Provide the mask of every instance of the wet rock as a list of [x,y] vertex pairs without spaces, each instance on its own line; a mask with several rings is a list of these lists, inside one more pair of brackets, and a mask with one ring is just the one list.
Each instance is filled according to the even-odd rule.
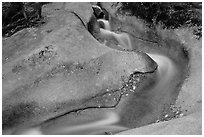
[[94,11],[94,15],[98,18],[96,19],[101,19],[99,18],[103,19],[104,15],[103,11],[102,10],[99,6],[95,5],[92,6],[92,7]]

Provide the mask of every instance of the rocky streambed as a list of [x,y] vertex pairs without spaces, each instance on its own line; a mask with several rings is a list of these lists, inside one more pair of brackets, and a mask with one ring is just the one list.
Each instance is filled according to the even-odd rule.
[[[108,7],[110,3],[106,3],[101,7],[105,8],[107,13],[100,20],[96,11],[90,3],[51,3],[43,6],[42,11],[43,15],[47,20],[45,24],[37,28],[24,29],[7,38],[3,38],[2,56],[3,70],[2,82],[3,90],[2,94],[3,108],[3,134],[112,134],[131,129],[136,128],[136,132],[131,132],[131,134],[137,134],[137,128],[151,124],[182,117],[193,112],[186,105],[182,105],[182,99],[186,100],[179,94],[186,94],[182,90],[186,83],[184,81],[188,76],[190,79],[193,71],[191,66],[194,50],[189,47],[179,39],[166,36],[174,33],[168,32],[153,31],[143,26],[134,18],[121,16],[117,17],[115,13]],[[192,92],[188,92],[192,97],[190,102],[197,102],[200,97],[194,97]],[[200,134],[199,122],[197,128],[191,134]],[[199,88],[196,93],[201,93]],[[202,82],[199,78],[198,83]]]

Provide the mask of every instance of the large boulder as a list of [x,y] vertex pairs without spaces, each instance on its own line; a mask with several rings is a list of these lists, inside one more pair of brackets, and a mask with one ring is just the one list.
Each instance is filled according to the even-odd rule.
[[[47,18],[47,23],[39,28],[30,28],[24,29],[10,37],[3,40],[3,53],[2,60],[3,64],[2,69],[2,85],[3,105],[2,109],[3,119],[3,128],[5,135],[21,127],[27,127],[39,124],[42,122],[66,112],[89,106],[84,101],[89,100],[93,97],[114,90],[119,89],[123,83],[127,80],[131,74],[137,71],[142,73],[154,71],[157,66],[155,62],[144,53],[137,52],[119,51],[108,47],[103,44],[101,44],[89,33],[86,26],[92,16],[93,12],[89,3],[66,3],[45,4],[42,15]],[[93,99],[93,103],[88,103],[94,106],[97,106],[97,102]]]

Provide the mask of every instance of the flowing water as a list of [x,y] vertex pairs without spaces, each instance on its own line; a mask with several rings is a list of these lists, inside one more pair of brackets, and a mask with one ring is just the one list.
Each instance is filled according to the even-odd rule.
[[118,34],[109,30],[107,30],[100,28],[100,31],[103,38],[106,39],[110,40],[111,39],[116,39],[119,44],[118,46],[124,49],[130,49],[131,47],[131,42],[128,35],[124,33]]
[[[149,100],[150,102],[154,99],[159,100],[154,94],[168,95],[168,93],[163,93],[168,91],[170,87],[171,83],[179,73],[175,64],[171,59],[164,55],[148,52],[147,55],[151,58],[158,64],[157,73],[158,78],[155,84],[150,88],[149,88],[144,92],[148,94],[148,97],[151,96],[153,97],[150,99],[145,96],[141,97],[137,97],[137,95],[132,96],[129,102],[131,105],[124,108],[124,114],[118,114],[117,111],[108,110],[97,113],[95,111],[99,110],[92,110],[85,112],[84,111],[85,115],[81,115],[73,118],[75,122],[71,122],[72,123],[65,126],[60,126],[56,128],[57,125],[49,130],[40,131],[40,128],[34,128],[30,133],[33,134],[90,134],[97,134],[112,133],[121,131],[135,127],[136,127],[139,122],[143,123],[140,120],[141,116],[144,119],[141,115],[148,113],[147,115],[147,119],[151,114],[148,109],[149,108],[148,105],[144,105],[144,99]],[[100,30],[102,36],[106,39],[116,39],[119,46],[125,49],[131,49],[133,45],[132,45],[128,34],[122,33],[118,34],[111,31],[110,25],[108,21],[101,19],[97,21],[104,23],[104,30],[102,27]],[[80,117],[86,117],[86,114],[94,115],[95,112],[95,116],[86,118],[86,120],[80,120]],[[152,110],[152,114],[157,112],[153,111]],[[146,106],[147,108],[141,108]],[[128,120],[127,117],[131,117]],[[76,122],[77,121],[83,121],[81,122]],[[29,134],[27,131],[26,134]],[[124,117],[125,114],[125,119]]]
[[147,53],[147,55],[149,55],[158,65],[158,74],[157,74],[159,78],[158,82],[154,88],[151,90],[164,90],[166,88],[166,84],[167,86],[178,72],[175,65],[168,57],[161,55]]
[[108,21],[103,19],[98,19],[98,22],[103,24],[105,30],[109,30],[110,32],[111,28],[110,25]]
[[122,126],[114,125],[115,124],[120,120],[120,118],[118,114],[110,111],[106,111],[103,115],[98,114],[98,116],[96,116],[96,118],[90,120],[86,119],[85,121],[82,120],[83,122],[80,121],[79,123],[71,125],[67,127],[66,126],[61,128],[58,129],[60,130],[52,129],[54,130],[53,134],[73,134],[71,135],[78,134],[102,134],[106,131],[112,132],[117,131],[126,130],[127,128]]

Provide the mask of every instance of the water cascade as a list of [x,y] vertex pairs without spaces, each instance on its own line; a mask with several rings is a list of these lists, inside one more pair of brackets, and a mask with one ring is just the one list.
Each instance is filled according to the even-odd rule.
[[132,48],[129,46],[131,46],[131,42],[129,38],[128,34],[123,33],[119,34],[116,33],[111,31],[100,28],[100,32],[103,38],[107,40],[114,39],[116,39],[119,44],[118,46],[124,49],[128,49]]
[[98,19],[99,24],[100,23],[103,23],[105,31],[106,30],[112,31],[111,30],[111,29],[110,25],[108,21],[103,19]]

